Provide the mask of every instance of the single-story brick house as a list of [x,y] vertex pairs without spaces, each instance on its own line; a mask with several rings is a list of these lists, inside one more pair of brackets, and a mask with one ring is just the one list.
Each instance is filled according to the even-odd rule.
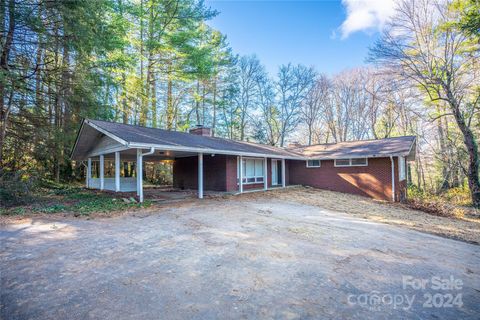
[[[95,120],[85,119],[80,128],[71,156],[73,160],[86,161],[87,165],[86,187],[117,191],[136,191],[140,201],[143,201],[143,180],[142,167],[144,161],[151,162],[166,160],[173,160],[173,185],[177,188],[198,190],[198,197],[202,199],[204,190],[235,192],[243,192],[247,190],[302,185],[331,190],[362,195],[383,200],[398,201],[406,196],[406,181],[407,177],[406,162],[414,160],[416,139],[412,135],[393,138],[301,146],[282,148],[248,142],[211,137],[209,128],[200,127],[193,129],[188,133]],[[122,177],[121,165],[129,161],[136,164],[136,177]],[[104,177],[105,160],[115,161],[114,177]],[[92,177],[92,162],[98,162],[99,173],[97,178]]]

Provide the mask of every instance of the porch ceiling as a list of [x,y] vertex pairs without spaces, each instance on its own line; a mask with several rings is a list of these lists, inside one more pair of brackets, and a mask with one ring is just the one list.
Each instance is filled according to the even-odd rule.
[[[143,156],[143,160],[146,162],[152,162],[164,160],[171,160],[177,158],[197,156],[197,153],[189,152],[178,151],[164,150],[155,150],[154,154],[150,155]],[[118,152],[120,152],[120,157],[121,161],[136,161],[137,152],[137,148],[131,148]],[[114,160],[115,156],[114,152],[110,153],[104,154],[104,158],[110,160]],[[92,157],[92,160],[99,160],[99,156],[95,156],[97,157]],[[144,153],[150,150],[147,149],[142,149],[143,154]]]

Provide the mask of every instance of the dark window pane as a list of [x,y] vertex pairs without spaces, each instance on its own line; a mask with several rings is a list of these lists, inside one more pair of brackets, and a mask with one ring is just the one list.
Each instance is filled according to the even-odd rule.
[[349,166],[350,164],[350,160],[348,159],[339,159],[335,160],[335,165],[338,166]]
[[357,159],[352,159],[352,165],[366,165],[367,163],[367,159],[365,158],[359,158]]

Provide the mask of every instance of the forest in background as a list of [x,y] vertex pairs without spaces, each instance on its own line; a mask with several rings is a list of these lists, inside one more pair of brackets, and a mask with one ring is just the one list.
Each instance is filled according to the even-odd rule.
[[470,203],[480,207],[478,139],[480,135],[480,73],[479,57],[480,35],[480,3],[476,0],[434,1],[430,0],[399,0],[395,16],[385,29],[381,38],[370,50],[369,65],[328,76],[312,67],[285,62],[274,76],[269,75],[256,55],[238,56],[229,46],[226,35],[210,27],[207,21],[219,13],[197,0],[94,0],[72,1],[40,0],[0,0],[0,189],[12,188],[12,182],[24,183],[36,178],[68,182],[80,179],[83,172],[80,164],[71,162],[69,156],[82,118],[92,118],[183,131],[200,124],[210,127],[215,136],[285,146],[293,142],[308,144],[391,137],[401,135],[417,135],[417,157],[410,167],[411,182],[419,192],[436,194],[453,189],[468,190]]

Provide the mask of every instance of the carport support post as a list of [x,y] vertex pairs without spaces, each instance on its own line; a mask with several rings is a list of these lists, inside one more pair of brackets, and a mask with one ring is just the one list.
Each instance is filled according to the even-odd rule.
[[239,192],[242,193],[243,193],[243,156],[239,156],[239,160],[238,164],[239,166]]
[[390,156],[391,164],[391,174],[392,188],[391,186],[392,192],[392,202],[395,202],[395,169],[394,160],[393,156]]
[[100,155],[100,164],[99,162],[100,170],[100,190],[104,190],[104,154]]
[[92,166],[92,162],[91,158],[88,158],[87,163],[87,168],[86,183],[86,187],[88,188],[90,187],[91,175]]
[[115,152],[115,191],[118,192],[120,191],[120,154],[119,152]]
[[200,153],[198,155],[198,198],[201,199],[203,198],[203,155],[204,154]]
[[141,149],[137,149],[137,167],[136,165],[137,171],[136,173],[137,177],[137,194],[139,197],[139,201],[143,203],[143,170],[142,166],[143,162],[142,150]]
[[284,189],[286,185],[285,176],[285,159],[282,159],[282,169],[281,167],[282,171],[282,186]]
[[264,178],[264,190],[267,190],[268,188],[268,180],[267,176],[268,178],[267,171],[268,167],[267,166],[267,158],[264,158],[264,164],[263,162],[264,168],[263,166],[264,175],[263,180]]

